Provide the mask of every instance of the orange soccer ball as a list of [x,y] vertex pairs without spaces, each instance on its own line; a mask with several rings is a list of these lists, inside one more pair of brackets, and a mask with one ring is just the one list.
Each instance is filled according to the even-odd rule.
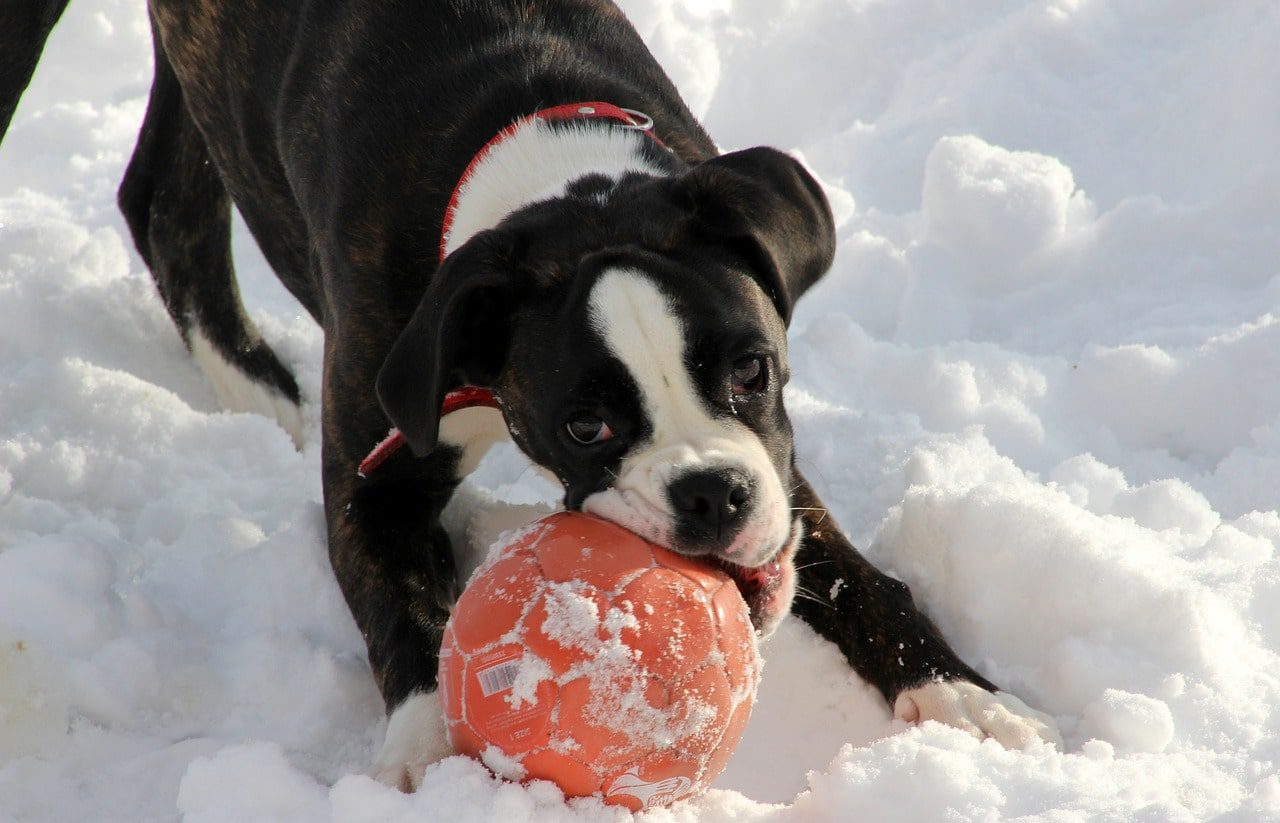
[[601,796],[605,802],[638,811],[672,802],[703,790],[722,771],[742,735],[754,702],[761,666],[749,611],[731,578],[719,570],[652,545],[619,526],[588,515],[559,512],[527,528],[492,554],[459,598],[444,634],[440,656],[440,693],[450,739],[456,751],[478,757],[499,775],[516,780],[553,780],[569,796]]

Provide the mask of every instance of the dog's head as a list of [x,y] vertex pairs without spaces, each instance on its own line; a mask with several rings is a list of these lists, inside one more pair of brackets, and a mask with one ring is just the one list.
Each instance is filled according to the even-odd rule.
[[595,513],[680,553],[710,556],[732,573],[747,599],[758,629],[769,632],[789,607],[794,588],[792,560],[800,535],[789,497],[793,484],[792,432],[781,394],[788,377],[785,332],[795,301],[830,266],[835,240],[830,210],[818,184],[797,162],[776,150],[757,148],[717,157],[675,177],[583,178],[560,197],[526,207],[468,241],[445,261],[377,378],[381,404],[418,455],[435,447],[442,399],[447,390],[465,383],[495,388],[513,438],[530,458],[556,475],[566,488],[566,507]]

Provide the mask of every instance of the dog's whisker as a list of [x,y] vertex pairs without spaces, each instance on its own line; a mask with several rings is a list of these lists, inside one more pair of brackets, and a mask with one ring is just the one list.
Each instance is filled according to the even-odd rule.
[[822,516],[818,519],[818,524],[821,524],[829,513],[828,509],[821,507],[794,507],[790,510],[796,512],[821,512]]
[[822,516],[820,517],[815,525],[820,525],[826,518],[829,513],[829,509],[821,507],[792,507],[790,511],[797,512],[808,512],[812,511],[817,512],[822,512]]
[[813,596],[820,596],[807,587],[801,584],[797,583],[796,587],[797,591],[804,592]]
[[802,590],[798,586],[794,595],[798,598],[810,601],[821,605],[831,610],[835,610],[835,605],[825,599],[821,598],[806,590]]
[[520,473],[517,477],[515,483],[518,484],[522,481],[528,473],[534,470],[535,466],[531,463],[528,463],[525,467]]
[[817,566],[836,563],[834,560],[821,560],[794,567],[794,570],[797,572]]
[[817,478],[821,481],[823,485],[826,485],[826,479],[823,473],[820,469],[817,464],[810,460],[798,456],[794,459],[797,464],[802,463],[806,464],[812,471]]

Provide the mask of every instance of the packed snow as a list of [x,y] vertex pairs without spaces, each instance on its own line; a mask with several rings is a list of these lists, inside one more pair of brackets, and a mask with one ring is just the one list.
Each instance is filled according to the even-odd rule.
[[[724,148],[768,143],[797,153],[825,183],[838,219],[840,245],[834,269],[803,303],[793,326],[789,399],[802,465],[851,537],[882,567],[905,579],[960,652],[986,675],[1059,721],[1067,747],[1012,751],[932,723],[907,729],[804,624],[789,619],[763,649],[767,661],[752,724],[715,791],[646,816],[650,821],[1280,820],[1280,160],[1280,6],[1268,0],[627,0],[622,6]],[[0,152],[0,820],[623,821],[627,815],[588,799],[566,803],[551,784],[504,784],[477,762],[454,756],[431,768],[419,793],[407,796],[364,777],[386,724],[360,639],[328,567],[321,507],[317,410],[321,333],[272,277],[241,226],[236,237],[242,288],[257,323],[303,384],[305,448],[267,418],[223,412],[168,319],[112,201],[146,103],[151,51],[142,0],[76,0],[59,26]],[[508,448],[486,459],[452,520],[474,538],[529,521],[555,500],[555,491]]]

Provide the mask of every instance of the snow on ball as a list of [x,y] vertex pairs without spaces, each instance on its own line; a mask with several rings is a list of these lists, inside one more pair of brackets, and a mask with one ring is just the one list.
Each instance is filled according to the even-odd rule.
[[589,515],[561,512],[543,519],[494,549],[458,600],[444,634],[440,655],[440,693],[450,740],[456,751],[478,757],[497,773],[512,780],[551,779],[569,796],[600,796],[604,802],[637,811],[667,804],[702,791],[722,771],[741,737],[754,703],[761,665],[749,611],[733,581],[722,571],[650,544],[622,528]]

